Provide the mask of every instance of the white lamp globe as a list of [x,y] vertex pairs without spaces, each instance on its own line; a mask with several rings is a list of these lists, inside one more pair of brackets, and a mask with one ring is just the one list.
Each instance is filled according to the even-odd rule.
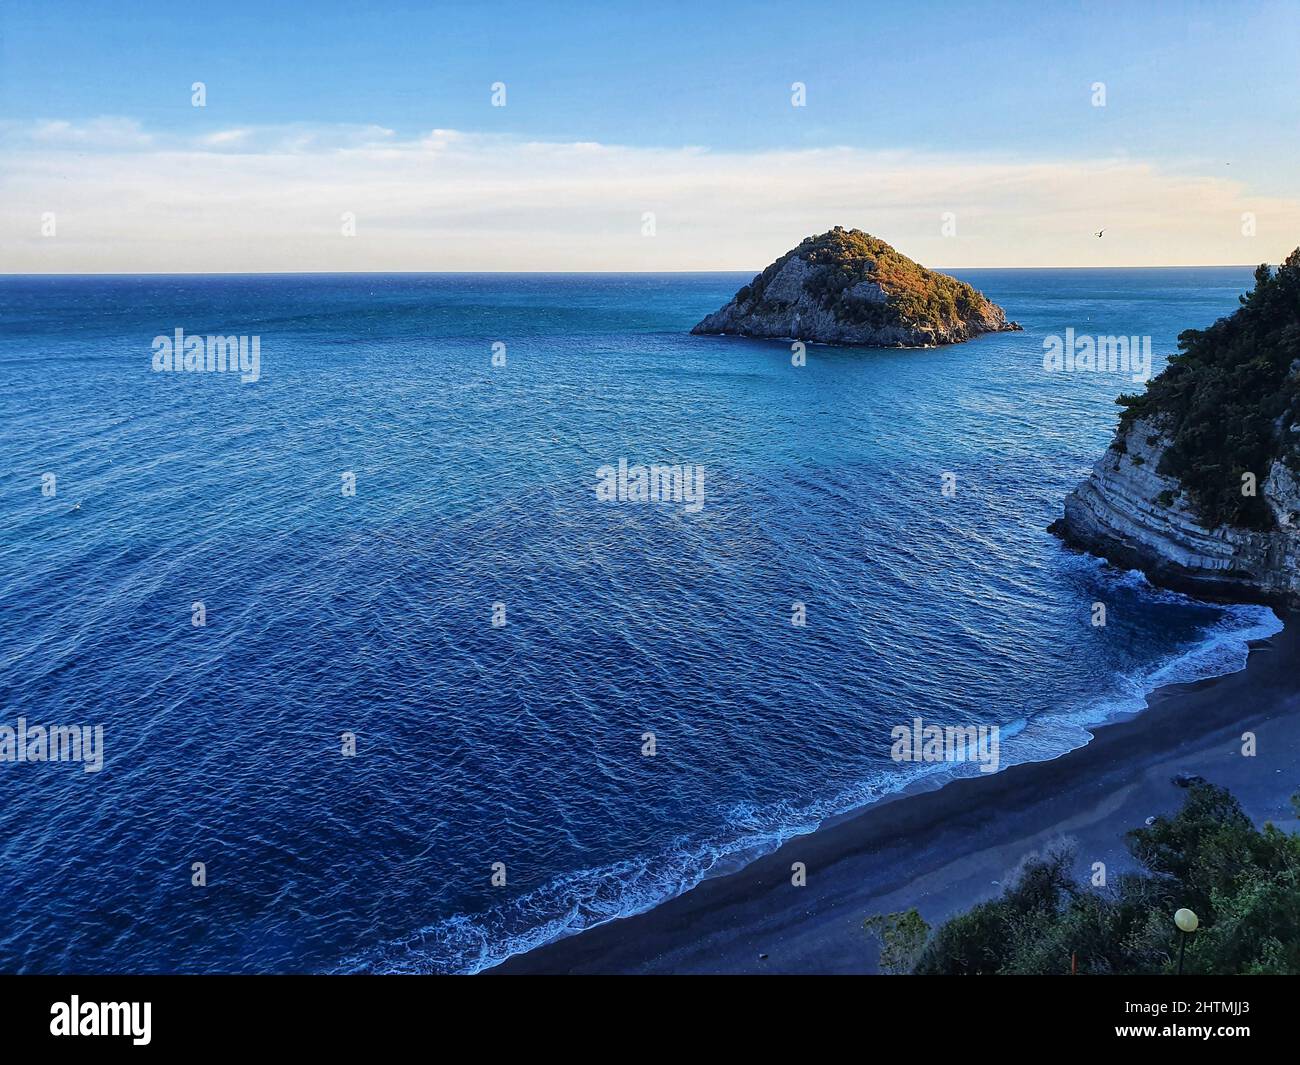
[[1197,929],[1199,922],[1197,915],[1189,909],[1185,908],[1181,908],[1174,914],[1174,919],[1177,926],[1180,930],[1186,933],[1192,933]]

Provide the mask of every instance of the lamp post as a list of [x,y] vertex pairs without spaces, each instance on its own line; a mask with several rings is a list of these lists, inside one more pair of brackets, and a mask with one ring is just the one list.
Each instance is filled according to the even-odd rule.
[[1182,976],[1183,968],[1184,954],[1187,940],[1197,929],[1199,922],[1197,915],[1188,908],[1179,908],[1174,915],[1175,923],[1180,932],[1180,943],[1179,958],[1177,974]]

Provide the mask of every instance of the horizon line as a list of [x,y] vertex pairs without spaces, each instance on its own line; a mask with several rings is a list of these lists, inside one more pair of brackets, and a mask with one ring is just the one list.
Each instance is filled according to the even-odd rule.
[[[375,270],[359,271],[331,270],[217,271],[54,271],[22,272],[0,271],[0,278],[78,277],[256,277],[295,276],[627,276],[692,276],[761,273],[765,267],[706,270]],[[925,267],[932,271],[948,273],[965,270],[977,270],[993,272],[1072,270],[1104,271],[1113,270],[1244,269],[1254,269],[1261,265],[1277,267],[1279,263],[1224,263],[1141,265],[970,266],[948,267]]]

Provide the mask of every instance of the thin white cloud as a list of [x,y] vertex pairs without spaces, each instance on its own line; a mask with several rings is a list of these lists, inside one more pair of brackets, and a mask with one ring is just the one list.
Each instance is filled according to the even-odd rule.
[[250,130],[245,129],[226,129],[201,137],[201,144],[213,147],[220,147],[241,144],[248,139]]
[[0,133],[18,140],[27,139],[34,143],[57,147],[116,149],[145,147],[152,143],[152,137],[133,119],[107,116],[76,124],[66,120],[46,120],[27,125],[5,122]]
[[[383,126],[241,127],[182,136],[151,134],[131,120],[103,118],[88,122],[0,123],[0,260],[9,272],[368,270],[756,270],[808,234],[839,224],[871,230],[920,262],[940,266],[1167,265],[1279,261],[1300,239],[1300,199],[1257,197],[1241,180],[1165,169],[1127,158],[1047,160],[833,148],[742,153],[537,141],[441,129],[405,139]],[[42,216],[55,215],[56,236],[41,236]],[[1243,235],[1243,214],[1254,214],[1257,236]],[[354,215],[356,236],[344,236],[344,213]],[[955,216],[956,234],[943,236],[944,216]],[[654,236],[643,235],[646,213],[654,214]]]

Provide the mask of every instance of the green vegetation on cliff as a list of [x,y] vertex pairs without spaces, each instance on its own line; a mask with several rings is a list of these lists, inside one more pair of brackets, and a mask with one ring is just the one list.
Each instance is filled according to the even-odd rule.
[[1300,357],[1300,252],[1297,248],[1276,271],[1263,264],[1256,270],[1254,290],[1241,297],[1241,308],[1203,330],[1187,330],[1179,336],[1179,353],[1172,356],[1166,369],[1149,383],[1145,394],[1121,396],[1121,431],[1140,418],[1156,418],[1170,442],[1158,472],[1178,478],[1206,526],[1230,525],[1263,530],[1274,524],[1261,492],[1243,493],[1243,474],[1252,474],[1261,488],[1273,460],[1280,459],[1298,468],[1288,427],[1300,417],[1300,377],[1296,376]]
[[[924,974],[1068,974],[1074,959],[1079,973],[1170,973],[1177,966],[1178,942],[1173,913],[1184,906],[1197,914],[1201,925],[1186,944],[1186,973],[1245,974],[1300,974],[1300,837],[1267,825],[1259,831],[1227,791],[1192,777],[1182,810],[1126,834],[1127,847],[1146,872],[1116,876],[1106,888],[1080,884],[1072,879],[1073,854],[1063,847],[1026,861],[1001,897],[978,905],[941,926],[932,936],[916,911],[867,919],[866,928],[881,938],[883,970]],[[1300,813],[1300,795],[1291,801]]]

